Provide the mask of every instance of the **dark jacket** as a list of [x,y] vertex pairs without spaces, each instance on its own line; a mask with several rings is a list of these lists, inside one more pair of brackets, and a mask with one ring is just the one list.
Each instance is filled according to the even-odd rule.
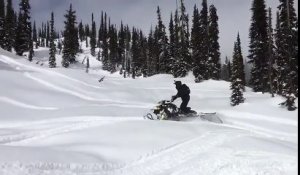
[[175,97],[177,98],[181,97],[179,98],[184,98],[189,96],[190,95],[190,91],[189,87],[185,84],[181,85],[176,85],[176,88],[178,92]]

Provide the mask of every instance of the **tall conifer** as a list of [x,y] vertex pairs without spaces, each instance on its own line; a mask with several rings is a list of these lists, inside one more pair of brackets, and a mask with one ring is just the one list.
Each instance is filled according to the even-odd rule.
[[56,46],[54,42],[55,37],[54,22],[54,14],[52,11],[51,15],[50,28],[50,49],[49,56],[50,54],[49,61],[49,67],[51,68],[55,68],[56,66]]
[[18,24],[16,34],[15,49],[18,55],[22,56],[24,52],[29,51],[30,47],[31,37],[31,31],[30,12],[30,7],[29,0],[21,0],[20,4],[20,9],[19,13]]
[[242,81],[243,78],[241,72],[242,67],[244,67],[243,61],[242,63],[241,60],[241,47],[240,43],[239,34],[238,37],[237,42],[235,42],[234,46],[233,61],[232,66],[231,85],[232,94],[231,97],[231,104],[232,106],[236,106],[245,101],[244,97],[243,96],[244,86]]
[[77,13],[72,9],[72,5],[71,3],[70,8],[65,16],[66,20],[65,22],[64,39],[63,46],[64,44],[63,55],[62,66],[67,68],[68,66],[69,68],[70,63],[75,63],[76,59],[76,54],[78,53],[79,49],[78,33],[78,29],[76,27],[76,17],[75,13]]
[[267,13],[266,9],[265,0],[253,0],[252,6],[251,11],[252,9],[252,17],[249,38],[250,36],[250,48],[248,57],[250,61],[248,61],[252,64],[251,77],[250,84],[255,92],[269,92],[268,63],[268,48],[267,17]]

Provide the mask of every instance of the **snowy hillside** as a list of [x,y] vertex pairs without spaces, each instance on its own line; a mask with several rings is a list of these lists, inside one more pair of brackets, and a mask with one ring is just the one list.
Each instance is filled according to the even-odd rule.
[[[85,71],[85,66],[81,64],[85,54],[80,55],[78,64],[68,69],[61,68],[49,69],[47,65],[48,49],[38,49],[32,63],[0,49],[0,175],[95,175],[217,175],[296,175],[298,167],[297,163],[298,141],[298,110],[293,113],[281,108],[277,105],[284,100],[279,97],[271,98],[269,94],[253,93],[249,88],[245,94],[246,103],[234,108],[230,106],[229,100],[230,94],[229,83],[221,81],[207,81],[196,85],[192,76],[180,80],[187,84],[191,88],[192,94],[191,101],[189,106],[198,112],[216,112],[223,121],[224,125],[196,119],[184,122],[164,121],[152,121],[144,120],[143,116],[161,100],[168,100],[177,92],[173,84],[174,78],[168,75],[160,75],[149,78],[125,79],[118,74],[110,74],[99,69],[100,63],[90,56],[91,68],[88,75]],[[60,66],[61,59],[58,55],[57,65]],[[105,76],[104,81],[99,84],[98,80]],[[176,105],[181,104],[178,99]]]

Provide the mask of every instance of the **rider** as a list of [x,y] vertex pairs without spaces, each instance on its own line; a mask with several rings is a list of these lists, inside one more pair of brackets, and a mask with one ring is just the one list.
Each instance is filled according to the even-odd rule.
[[173,96],[172,98],[172,102],[176,100],[176,99],[180,97],[182,100],[181,107],[180,105],[180,110],[185,113],[187,113],[191,110],[187,106],[190,100],[190,91],[189,87],[185,84],[181,84],[183,83],[180,81],[175,81],[176,88],[178,92],[177,95]]

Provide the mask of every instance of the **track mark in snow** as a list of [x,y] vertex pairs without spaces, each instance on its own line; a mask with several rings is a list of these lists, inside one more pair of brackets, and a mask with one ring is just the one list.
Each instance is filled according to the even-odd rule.
[[142,175],[155,175],[168,174],[167,172],[171,171],[175,168],[188,161],[194,158],[200,154],[203,154],[212,149],[220,145],[233,139],[235,137],[228,137],[227,135],[218,133],[209,132],[199,137],[171,146],[154,153],[141,158],[138,160],[127,165],[121,169],[109,172],[103,172],[103,174],[112,175],[118,174],[119,175],[141,174]]
[[[27,123],[13,127],[23,128],[26,129],[30,128],[31,130],[28,132],[23,132],[19,134],[0,136],[0,144],[5,145],[10,145],[14,146],[21,145],[25,143],[29,143],[31,141],[45,138],[50,137],[55,135],[67,133],[85,129],[104,125],[113,124],[117,122],[129,121],[131,120],[135,121],[139,119],[134,118],[114,117],[95,117],[87,116],[86,118],[82,117],[63,118],[50,120],[40,121]],[[3,128],[11,128],[12,126],[9,127],[9,123],[7,127],[3,126]]]
[[109,163],[105,164],[73,164],[39,163],[29,163],[25,164],[19,163],[10,163],[2,164],[1,167],[0,174],[4,172],[10,172],[6,175],[19,174],[29,174],[33,172],[40,174],[70,175],[74,174],[81,175],[167,175],[181,175],[185,174],[190,175],[197,175],[201,174],[210,175],[225,175],[229,174],[236,175],[266,175],[264,174],[280,175],[284,172],[297,169],[296,158],[284,155],[274,153],[250,151],[240,151],[230,148],[222,147],[223,143],[230,142],[241,135],[234,136],[218,132],[208,132],[199,137],[193,138],[170,146],[147,155],[134,162],[124,165]]
[[11,104],[15,106],[17,106],[23,108],[37,110],[58,110],[58,108],[50,107],[41,107],[33,105],[23,103],[19,101],[17,101],[7,97],[0,96],[0,101],[4,102],[5,103]]
[[246,112],[228,111],[222,111],[219,113],[221,113],[227,117],[231,118],[244,119],[264,121],[269,122],[283,124],[295,126],[298,126],[298,123],[296,121],[287,119],[285,118],[278,118],[262,115],[251,113]]
[[[274,131],[273,129],[269,129],[257,126],[258,125],[247,124],[249,123],[245,122],[232,121],[230,122],[234,125],[227,125],[227,126],[243,130],[246,130],[260,135],[264,135],[264,136],[277,138],[283,140],[287,140],[287,137],[289,141],[293,141],[297,140],[298,134],[286,133],[287,132]],[[226,125],[227,124],[223,125],[226,126]]]
[[181,175],[185,174],[192,175],[197,175],[201,174],[210,175],[266,175],[282,175],[286,172],[297,169],[296,159],[293,157],[265,152],[246,151],[246,152],[237,151],[229,149],[227,150],[221,149],[217,149],[212,152],[206,155],[206,159],[194,159],[185,164],[178,168],[173,171],[172,175]]
[[[138,107],[145,108],[140,105],[128,104],[128,102],[117,101],[105,99],[101,100],[85,95],[84,94],[61,87],[58,86],[50,83],[46,81],[36,77],[32,76],[30,73],[26,72],[25,74],[24,72],[25,77],[26,77],[35,81],[47,87],[70,95],[75,96],[81,99],[88,101],[100,102],[104,103],[103,102],[107,103],[107,102],[116,104],[117,106],[118,104],[123,105],[129,107]],[[145,104],[144,105],[145,107]]]
[[6,56],[2,55],[1,54],[0,60],[8,64],[13,64],[30,69],[35,71],[38,72],[50,75],[58,76],[69,80],[83,85],[89,87],[91,87],[97,89],[102,89],[102,87],[95,86],[73,78],[67,76],[53,71],[47,70],[43,68],[40,68],[23,64],[20,63]]
[[77,92],[73,91],[57,86],[46,81],[38,78],[34,77],[28,73],[24,73],[25,77],[26,77],[35,81],[48,87],[64,93],[65,93],[75,96],[84,100],[93,101],[103,101],[101,100],[100,100],[84,95]]

